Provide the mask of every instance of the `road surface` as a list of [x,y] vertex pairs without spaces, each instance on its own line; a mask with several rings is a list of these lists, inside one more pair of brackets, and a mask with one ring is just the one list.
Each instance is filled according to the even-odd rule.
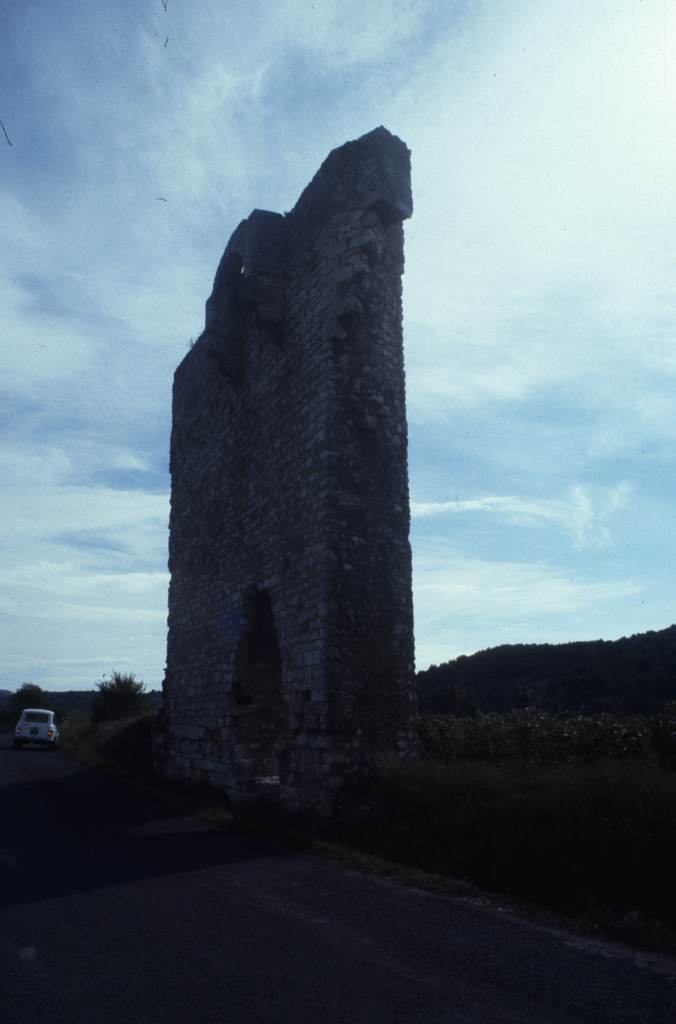
[[676,966],[671,961],[631,954],[611,945],[589,942],[461,899],[407,889],[179,817],[165,806],[69,762],[59,752],[11,749],[9,737],[0,737],[0,1020],[4,1024],[113,1024],[259,1024],[501,1024],[673,1024],[676,1019]]

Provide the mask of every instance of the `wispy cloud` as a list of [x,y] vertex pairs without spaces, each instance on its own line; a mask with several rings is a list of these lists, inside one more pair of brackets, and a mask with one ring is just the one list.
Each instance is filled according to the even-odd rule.
[[[642,628],[641,599],[646,589],[642,581],[631,579],[595,580],[551,564],[488,560],[468,557],[438,542],[433,545],[423,545],[414,560],[414,595],[416,618],[426,624],[416,640],[416,660],[419,668],[500,643],[557,642],[596,638],[604,633],[602,625],[610,609],[614,610],[617,636],[624,631],[635,632]],[[486,620],[491,622],[490,639],[487,643]]]
[[420,601],[432,599],[436,604],[442,603],[449,616],[471,617],[485,613],[487,608],[517,620],[534,614],[553,616],[579,611],[599,604],[640,594],[644,588],[638,580],[597,582],[570,578],[563,571],[545,563],[491,562],[457,556],[448,558],[440,551],[440,557],[423,556],[415,561],[418,572],[416,595]]
[[607,521],[614,513],[626,507],[631,488],[628,482],[622,482],[609,489],[596,489],[596,494],[589,488],[579,484],[571,487],[568,498],[560,499],[545,498],[535,499],[525,499],[514,496],[488,496],[476,499],[453,500],[438,502],[411,502],[412,517],[422,518],[435,517],[450,513],[490,513],[518,526],[527,527],[553,525],[567,533],[573,540],[576,547],[604,546],[610,543],[611,536]]

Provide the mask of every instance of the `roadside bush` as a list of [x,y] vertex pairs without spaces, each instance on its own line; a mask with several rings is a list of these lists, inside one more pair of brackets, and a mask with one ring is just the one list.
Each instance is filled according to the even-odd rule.
[[104,679],[96,685],[98,691],[92,701],[91,710],[92,720],[94,724],[138,715],[146,707],[144,682],[136,680],[134,673],[126,674],[114,672],[111,679]]
[[23,709],[28,708],[42,708],[47,707],[49,698],[44,690],[38,685],[30,682],[26,682],[20,686],[10,699],[10,704],[11,712],[14,717],[18,717]]

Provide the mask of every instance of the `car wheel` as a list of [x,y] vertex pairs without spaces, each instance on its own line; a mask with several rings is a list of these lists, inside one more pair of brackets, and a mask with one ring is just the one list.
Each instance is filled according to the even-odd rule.
[[22,742],[18,740],[15,739],[13,742],[13,749],[18,750],[22,748]]

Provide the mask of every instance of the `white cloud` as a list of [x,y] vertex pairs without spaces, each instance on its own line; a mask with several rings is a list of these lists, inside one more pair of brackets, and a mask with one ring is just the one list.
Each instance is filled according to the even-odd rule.
[[[168,498],[166,494],[91,485],[91,476],[98,468],[144,473],[145,458],[118,446],[95,445],[86,438],[69,450],[56,444],[35,445],[25,438],[0,452],[0,475],[13,486],[0,492],[0,515],[5,525],[0,562],[0,636],[6,685],[18,685],[29,674],[38,682],[55,687],[92,686],[97,676],[114,668],[131,668],[156,686],[161,678],[166,639],[166,608],[168,581],[166,566]],[[83,481],[79,486],[68,482],[75,477]],[[106,652],[118,650],[119,655],[112,659]]]
[[414,422],[430,415],[471,411],[483,416],[494,402],[516,403],[553,390],[593,414],[592,437],[582,439],[590,454],[608,451],[601,438],[612,432],[614,452],[633,449],[647,438],[674,438],[673,396],[676,269],[667,255],[676,227],[676,136],[667,127],[676,120],[676,23],[666,38],[662,5],[619,5],[603,1],[595,4],[550,4],[534,13],[532,4],[508,3],[498,17],[483,7],[475,22],[476,35],[463,46],[439,46],[423,75],[416,76],[392,104],[402,133],[413,149],[415,215],[407,229],[406,313],[409,392]]
[[424,558],[415,562],[418,573],[415,591],[416,602],[421,607],[443,607],[445,613],[452,617],[473,617],[484,613],[490,608],[490,615],[518,619],[533,615],[561,615],[582,610],[606,602],[634,596],[642,592],[644,586],[638,581],[604,582],[575,581],[559,569],[543,564],[504,562],[490,562],[477,559],[458,558],[438,564]]
[[[12,480],[12,488],[0,492],[0,516],[5,524],[4,540],[7,545],[3,560],[15,564],[22,550],[35,550],[58,539],[63,534],[89,532],[136,549],[136,558],[148,557],[166,547],[166,528],[169,504],[167,494],[92,485],[91,478],[97,452],[85,444],[69,452],[58,447],[28,448],[24,445],[0,452],[0,470],[5,480]],[[136,456],[115,448],[109,453],[104,446],[99,446],[98,455],[110,456],[110,462],[104,460],[101,469],[140,464]],[[82,477],[82,484],[74,485],[68,481],[76,474]]]
[[590,580],[548,563],[531,563],[470,558],[437,541],[422,547],[414,557],[414,602],[416,625],[416,659],[418,668],[502,643],[562,642],[602,635],[609,607],[614,608],[617,620],[639,621],[638,606],[646,585],[638,580]]
[[553,525],[563,530],[573,538],[576,547],[605,546],[610,542],[611,536],[606,522],[612,514],[626,507],[631,488],[627,482],[622,482],[609,489],[596,488],[594,494],[591,488],[578,484],[571,487],[568,499],[543,498],[537,499],[525,499],[514,496],[488,496],[476,499],[455,500],[439,502],[411,502],[411,510],[413,518],[424,518],[451,513],[466,513],[483,512],[492,513],[518,526],[534,526]]
[[306,50],[315,59],[319,56],[324,63],[338,71],[391,58],[420,27],[429,4],[415,0],[373,0],[366,8],[360,0],[346,0],[341,3],[325,3],[311,5],[304,15],[305,32],[299,33],[297,20],[298,11],[293,3],[278,4],[277,38],[281,37],[286,45]]

